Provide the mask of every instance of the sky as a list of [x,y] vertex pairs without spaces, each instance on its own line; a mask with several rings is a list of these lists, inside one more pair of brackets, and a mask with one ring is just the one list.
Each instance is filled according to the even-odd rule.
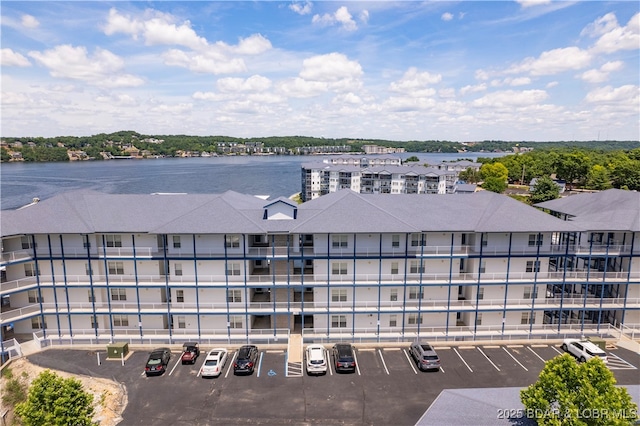
[[40,2],[1,1],[1,137],[87,136],[130,129],[148,135],[231,136],[235,137],[302,136],[361,139],[475,141],[640,140],[640,1],[511,1],[312,1],[250,1]]

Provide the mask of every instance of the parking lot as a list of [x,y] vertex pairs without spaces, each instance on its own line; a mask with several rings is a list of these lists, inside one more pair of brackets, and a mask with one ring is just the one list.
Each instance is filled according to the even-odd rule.
[[[527,344],[465,345],[434,345],[441,360],[441,370],[431,372],[419,372],[408,351],[408,344],[395,347],[356,346],[357,370],[351,374],[338,374],[330,367],[326,375],[289,377],[286,350],[262,346],[254,374],[247,376],[234,376],[232,366],[237,350],[230,349],[228,361],[218,378],[202,378],[199,373],[208,348],[202,348],[202,352],[195,365],[181,365],[179,349],[173,353],[166,372],[158,377],[146,377],[144,367],[149,351],[138,350],[126,358],[124,364],[119,360],[105,360],[106,352],[52,349],[29,356],[30,361],[42,366],[75,373],[110,378],[125,385],[128,393],[128,403],[122,425],[192,425],[257,423],[262,424],[335,424],[414,425],[443,389],[507,387],[524,387],[535,382],[546,361],[562,353],[558,345],[531,343]],[[640,356],[625,349],[607,349],[610,368],[620,385],[639,384]],[[103,359],[98,366],[97,357]]]

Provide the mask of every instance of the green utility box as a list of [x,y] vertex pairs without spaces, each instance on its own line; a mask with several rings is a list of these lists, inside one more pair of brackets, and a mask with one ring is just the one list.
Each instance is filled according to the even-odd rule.
[[589,340],[601,349],[604,350],[606,350],[606,343],[604,339],[598,338],[590,338]]
[[128,347],[128,343],[115,343],[107,345],[107,358],[118,358],[125,357],[129,351]]

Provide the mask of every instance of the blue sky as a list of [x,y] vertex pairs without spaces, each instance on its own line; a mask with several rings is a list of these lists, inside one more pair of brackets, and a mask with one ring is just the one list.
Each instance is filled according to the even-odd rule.
[[488,140],[640,140],[640,14],[638,1],[465,1],[281,2],[275,1],[167,2],[59,2],[3,1],[1,11],[2,136],[79,136],[127,130],[148,134],[222,135],[243,137],[299,135],[334,138],[471,141]]

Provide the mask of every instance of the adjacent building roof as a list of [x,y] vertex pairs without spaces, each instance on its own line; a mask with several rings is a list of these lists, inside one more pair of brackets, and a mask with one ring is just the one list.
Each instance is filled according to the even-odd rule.
[[596,193],[588,193],[573,195],[537,204],[535,206],[568,216],[571,222],[577,224],[580,228],[590,231],[625,231],[640,232],[640,193],[635,191],[628,191],[616,189],[611,189]]
[[0,231],[2,236],[26,234],[79,233],[120,233],[127,232],[161,234],[283,233],[437,232],[533,232],[578,231],[577,224],[559,219],[506,196],[484,191],[461,197],[436,195],[390,194],[360,194],[350,190],[342,190],[299,205],[294,220],[268,219],[264,209],[287,200],[265,200],[249,195],[228,191],[222,194],[178,194],[132,195],[106,194],[90,191],[76,191],[64,193],[21,209],[1,211]]

